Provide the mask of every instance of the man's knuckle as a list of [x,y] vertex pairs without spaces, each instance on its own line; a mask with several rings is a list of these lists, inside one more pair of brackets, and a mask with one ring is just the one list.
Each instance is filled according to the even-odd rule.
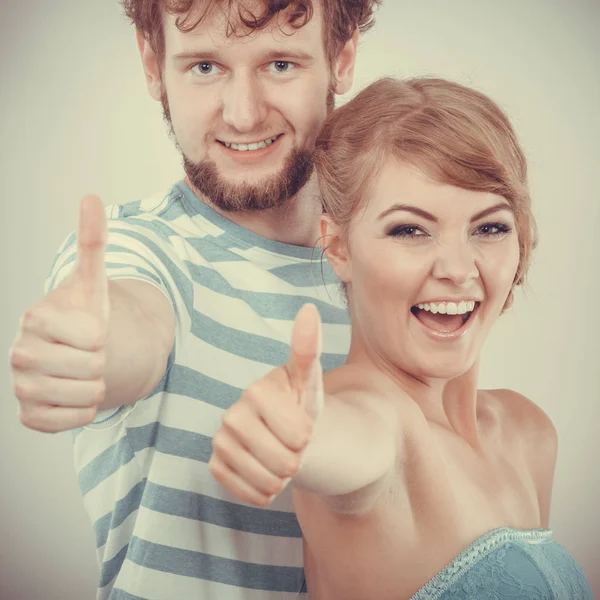
[[100,377],[104,374],[106,367],[106,357],[104,352],[98,352],[93,355],[91,362],[91,366],[90,370],[93,377]]
[[21,423],[27,428],[43,432],[53,432],[52,428],[40,418],[39,414],[39,410],[34,410],[23,408],[19,412],[19,418]]
[[29,403],[33,402],[36,398],[36,389],[34,385],[27,382],[22,381],[14,383],[14,392],[17,398],[23,403]]
[[17,342],[11,348],[9,356],[10,364],[12,368],[17,370],[24,369],[30,366],[31,362],[32,362],[31,357],[27,350],[24,346],[22,342]]
[[33,420],[30,411],[27,410],[23,407],[21,407],[18,414],[20,422],[26,427],[31,428],[33,424]]
[[40,312],[37,307],[29,307],[24,313],[21,320],[21,329],[25,331],[30,331],[36,328],[39,324],[41,320]]
[[75,424],[75,426],[82,426],[87,425],[93,422],[96,416],[97,412],[95,407],[85,407],[87,408],[81,409],[80,413],[79,418]]
[[91,401],[92,399],[93,404],[100,404],[104,400],[106,393],[106,384],[104,379],[98,379],[94,384],[92,388],[92,396]]

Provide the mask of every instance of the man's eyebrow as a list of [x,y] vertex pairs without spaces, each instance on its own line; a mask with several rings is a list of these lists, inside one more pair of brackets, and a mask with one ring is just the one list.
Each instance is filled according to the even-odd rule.
[[[283,61],[288,60],[296,60],[302,62],[309,62],[314,61],[314,55],[299,49],[285,49],[270,49],[260,56],[262,60],[269,62],[279,60]],[[192,60],[202,60],[218,62],[221,57],[220,52],[213,50],[192,50],[180,52],[174,55],[173,59],[177,61]]]
[[175,54],[173,57],[174,60],[189,60],[193,59],[198,60],[217,61],[219,57],[219,53],[212,50],[201,51],[186,51]]
[[304,62],[309,62],[314,60],[314,55],[300,49],[291,48],[287,49],[273,49],[269,50],[264,54],[264,58],[269,61],[291,59],[293,59]]

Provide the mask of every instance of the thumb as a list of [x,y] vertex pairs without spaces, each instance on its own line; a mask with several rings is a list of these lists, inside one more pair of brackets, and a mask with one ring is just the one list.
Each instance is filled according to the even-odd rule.
[[79,283],[83,285],[84,293],[90,304],[90,308],[106,313],[108,306],[108,286],[104,261],[107,238],[107,221],[103,205],[99,197],[90,195],[83,198],[80,204],[79,219],[77,234],[77,259],[75,269],[75,273]]
[[291,354],[288,364],[288,370],[292,386],[297,391],[299,401],[312,418],[316,418],[320,412],[323,401],[323,379],[320,361],[321,347],[321,320],[316,306],[312,304],[305,304],[299,311],[294,324],[290,346]]

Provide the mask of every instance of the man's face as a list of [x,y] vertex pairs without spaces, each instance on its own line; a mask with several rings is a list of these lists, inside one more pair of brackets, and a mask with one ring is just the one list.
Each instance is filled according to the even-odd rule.
[[[347,66],[339,60],[332,68],[327,59],[323,42],[323,22],[319,3],[315,1],[313,18],[298,30],[287,24],[286,13],[280,13],[266,29],[243,36],[226,36],[228,21],[219,10],[212,11],[192,32],[184,33],[176,27],[174,15],[166,15],[164,20],[165,54],[159,93],[178,145],[183,155],[186,172],[193,186],[223,211],[257,210],[279,206],[299,191],[312,173],[312,155],[316,138],[333,103],[334,78]],[[341,82],[346,92],[348,82]]]

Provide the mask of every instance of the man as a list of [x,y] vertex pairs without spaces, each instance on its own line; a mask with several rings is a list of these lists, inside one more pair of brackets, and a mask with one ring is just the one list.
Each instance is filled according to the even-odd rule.
[[[314,261],[320,210],[310,159],[317,135],[336,94],[350,90],[358,33],[371,25],[374,0],[333,0],[286,2],[250,2],[125,0],[126,12],[137,27],[139,48],[150,94],[160,102],[184,159],[186,180],[176,184],[167,196],[108,208],[105,212],[97,197],[82,200],[78,234],[68,239],[56,259],[44,299],[26,311],[10,357],[24,425],[43,431],[75,430],[75,461],[86,508],[95,527],[101,573],[97,598],[191,598],[244,599],[295,598],[304,588],[301,536],[288,491],[269,504],[270,494],[253,499],[267,508],[243,505],[217,484],[208,467],[212,437],[221,424],[221,414],[239,398],[241,390],[287,359],[287,343],[297,310],[307,301],[317,304],[324,322],[323,368],[341,365],[348,345],[347,317],[332,273]],[[281,464],[282,475],[292,466]]]

